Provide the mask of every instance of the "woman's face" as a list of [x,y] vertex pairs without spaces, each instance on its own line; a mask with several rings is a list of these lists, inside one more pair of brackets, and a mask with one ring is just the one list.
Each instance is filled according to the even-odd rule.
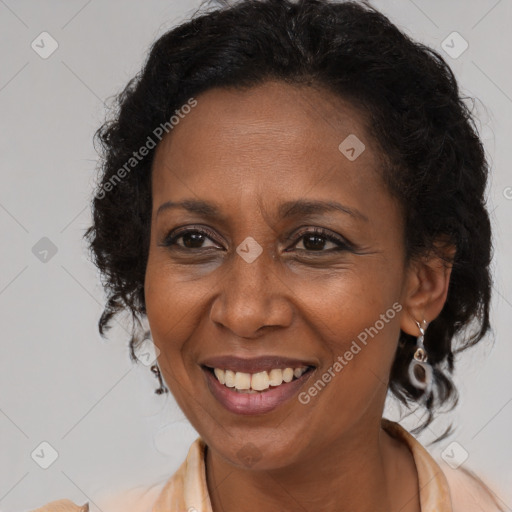
[[[184,413],[210,447],[235,465],[258,463],[258,468],[281,468],[330,449],[337,443],[363,436],[380,420],[402,320],[406,314],[407,272],[404,257],[403,224],[401,210],[379,177],[378,147],[368,135],[357,109],[324,91],[271,82],[245,91],[213,89],[197,97],[197,105],[184,116],[157,148],[152,173],[153,204],[150,247],[145,284],[146,308],[153,339],[160,352],[159,365],[166,382]],[[290,378],[290,368],[311,367],[300,378],[277,384]],[[222,385],[207,366],[226,370]],[[239,387],[271,388],[264,391],[236,392],[232,381]]]

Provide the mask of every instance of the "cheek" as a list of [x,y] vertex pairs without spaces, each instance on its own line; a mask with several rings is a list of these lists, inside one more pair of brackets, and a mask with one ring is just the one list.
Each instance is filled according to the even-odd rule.
[[165,263],[158,262],[149,258],[145,281],[145,296],[147,316],[151,331],[153,341],[159,351],[158,364],[166,385],[181,409],[189,418],[192,412],[191,407],[190,390],[194,384],[184,357],[187,355],[186,342],[198,320],[193,313],[193,308],[197,306],[197,299],[189,295],[197,289],[193,286],[180,286],[176,272],[170,271]]
[[[205,295],[200,282],[184,284],[179,280],[179,272],[169,267],[169,263],[150,256],[146,270],[145,285],[145,298],[147,315],[154,343],[160,351],[159,364],[163,370],[173,373],[181,373],[183,365],[180,359],[186,340],[192,331],[193,325],[197,325],[197,310],[201,295]],[[172,365],[168,363],[172,360]]]
[[350,404],[354,407],[364,403],[373,394],[387,385],[390,370],[393,362],[400,330],[400,313],[402,309],[400,302],[400,270],[397,264],[394,268],[376,261],[371,264],[339,275],[312,282],[302,288],[304,303],[304,318],[312,327],[312,333],[317,340],[323,340],[324,366],[317,378],[329,381],[329,392],[333,400],[339,399],[346,406]]
[[297,282],[295,286],[290,285],[294,295],[299,298],[297,302],[302,304],[302,313],[314,323],[320,331],[326,333],[326,339],[348,339],[355,337],[367,327],[372,325],[396,302],[400,300],[401,293],[401,276],[399,268],[385,265],[371,256],[360,256],[361,259],[344,269],[319,275],[314,280],[307,276]]
[[[399,332],[398,316],[402,306],[396,302],[385,307],[350,309],[343,309],[335,314],[328,325],[317,325],[317,334],[323,337],[328,356],[323,359],[324,365],[320,369],[299,398],[302,404],[307,403],[312,406],[310,411],[324,427],[326,436],[335,436],[340,429],[348,427],[362,417],[380,410],[387,392],[390,371],[394,358]],[[323,418],[326,414],[331,420],[326,424]],[[336,411],[336,417],[332,419],[332,411]]]
[[178,265],[173,265],[168,256],[162,251],[150,251],[146,271],[144,288],[147,316],[155,332],[166,333],[166,339],[181,338],[176,334],[181,331],[188,317],[193,316],[204,299],[211,282],[206,279],[202,279],[200,275],[193,276]]

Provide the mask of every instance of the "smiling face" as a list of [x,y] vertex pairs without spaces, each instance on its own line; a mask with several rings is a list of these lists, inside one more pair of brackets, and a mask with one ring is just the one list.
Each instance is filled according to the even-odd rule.
[[[270,82],[244,91],[213,89],[197,97],[197,104],[158,146],[153,166],[151,237],[145,284],[146,309],[153,339],[160,351],[159,363],[164,379],[186,416],[212,449],[233,464],[243,464],[241,456],[251,442],[261,468],[284,467],[325,452],[345,439],[361,439],[379,423],[405,308],[399,313],[407,294],[408,274],[405,261],[402,211],[379,177],[378,145],[367,135],[362,118],[356,109],[325,91]],[[300,378],[259,392],[240,393],[219,383],[205,365],[235,370],[251,375],[266,370],[305,366],[309,369]],[[366,147],[354,160],[350,150],[344,154],[338,146],[353,133]],[[224,379],[236,378],[238,387],[247,387],[247,376],[224,375]],[[252,379],[254,387],[269,385],[261,375]],[[250,361],[245,368],[240,360],[212,360],[230,356]],[[267,355],[271,359],[251,366],[252,359]],[[276,385],[284,374],[275,371],[270,377]],[[310,391],[319,378],[325,385]]]

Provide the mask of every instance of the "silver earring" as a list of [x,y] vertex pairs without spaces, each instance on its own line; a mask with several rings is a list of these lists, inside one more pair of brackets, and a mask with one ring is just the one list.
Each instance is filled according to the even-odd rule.
[[[158,381],[159,386],[154,392],[158,395],[169,392],[168,388],[164,384],[163,379],[156,359],[151,366],[150,369],[153,374]],[[152,346],[154,346],[152,337],[150,329],[148,329],[144,332],[143,341],[142,345],[147,341]],[[135,359],[135,352],[132,346],[132,354]],[[139,346],[137,349],[140,349],[140,344]],[[151,353],[153,349],[149,352]]]
[[167,393],[169,389],[164,386],[163,381],[160,370],[157,364],[155,364],[151,366],[151,370],[159,382],[159,388],[155,390],[155,394],[160,394]]
[[420,331],[420,335],[417,339],[415,352],[408,369],[409,378],[413,386],[424,391],[427,394],[429,394],[432,386],[433,374],[432,366],[428,362],[428,358],[426,350],[424,346],[424,339],[427,323],[424,319],[422,323],[416,322]]

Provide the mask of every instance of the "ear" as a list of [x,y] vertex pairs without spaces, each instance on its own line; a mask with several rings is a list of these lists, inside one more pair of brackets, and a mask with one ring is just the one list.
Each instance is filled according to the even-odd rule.
[[436,242],[436,249],[425,256],[412,260],[407,268],[403,299],[404,313],[401,319],[401,329],[408,334],[418,337],[420,333],[416,323],[425,320],[429,323],[439,315],[443,308],[447,297],[452,267],[456,250],[454,245],[443,244]]

